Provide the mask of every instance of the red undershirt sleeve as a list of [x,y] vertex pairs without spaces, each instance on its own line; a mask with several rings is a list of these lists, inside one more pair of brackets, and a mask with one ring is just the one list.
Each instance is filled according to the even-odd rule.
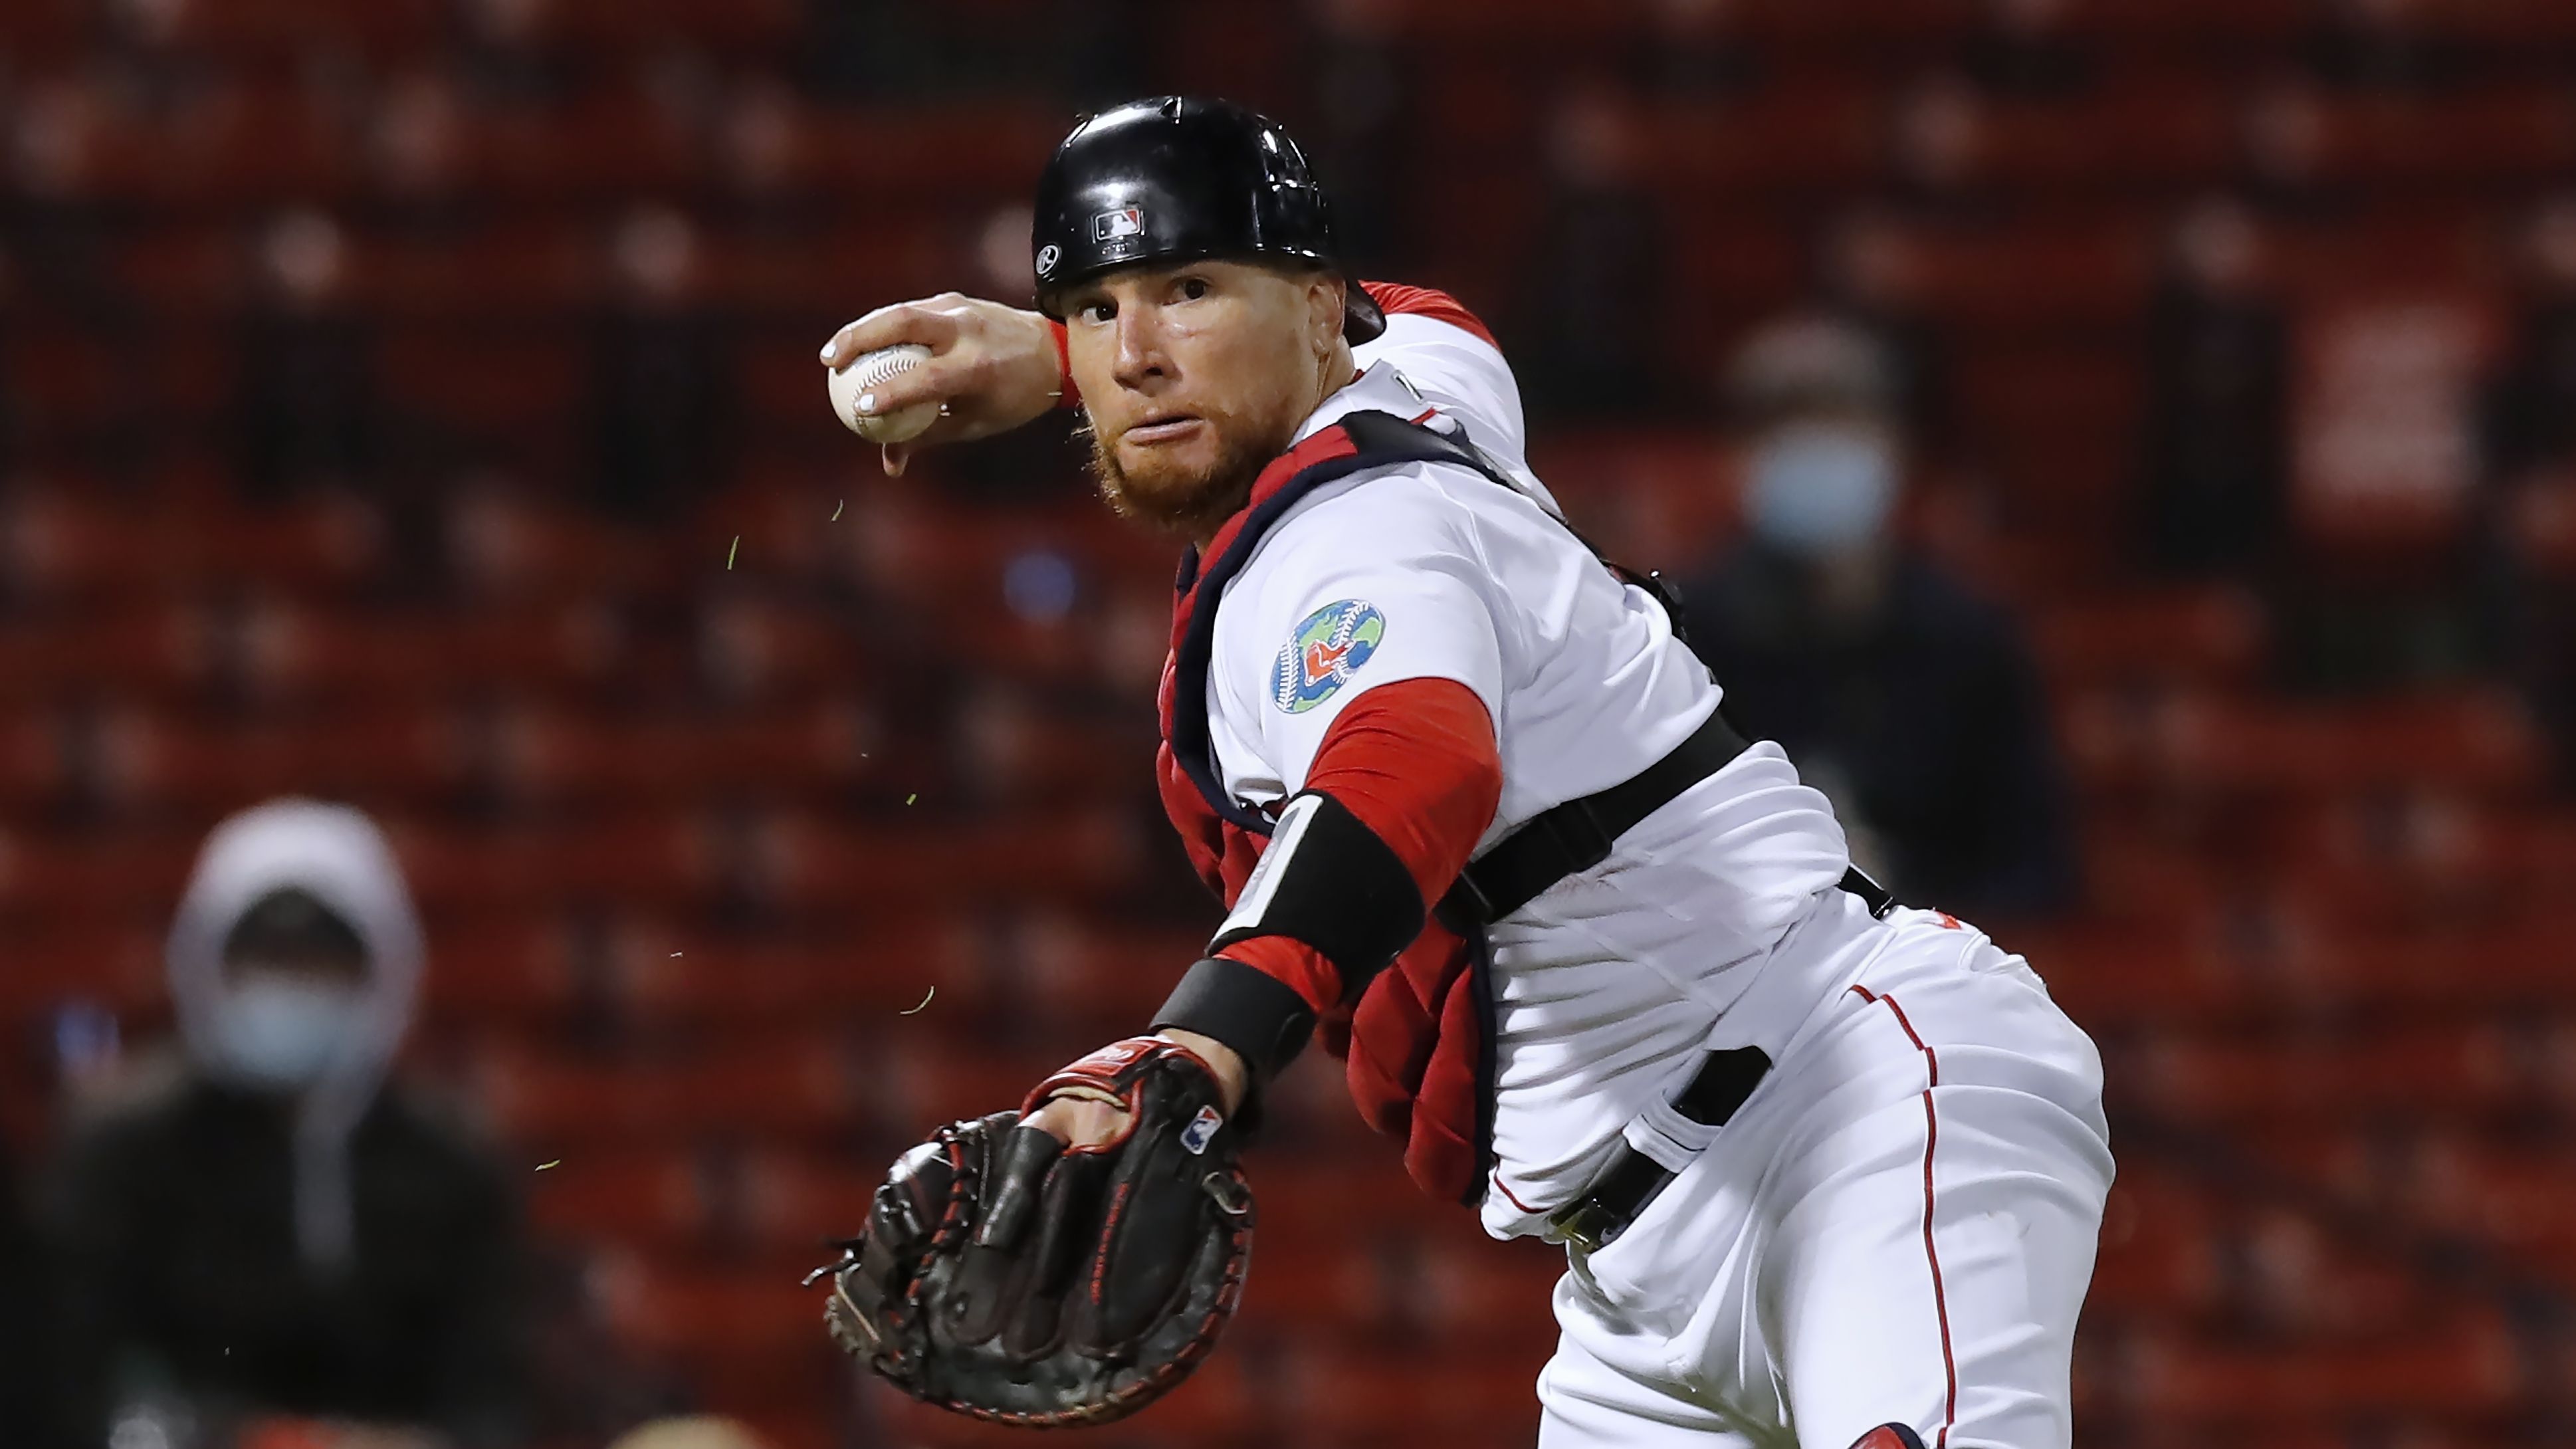
[[[1453,679],[1421,677],[1380,685],[1351,700],[1328,730],[1307,774],[1303,788],[1330,795],[1364,823],[1403,861],[1427,909],[1449,889],[1494,816],[1503,783],[1497,739],[1486,705],[1473,690]],[[1274,934],[1230,943],[1221,954],[1292,986],[1319,1015],[1339,1002],[1344,989],[1336,968],[1310,945]]]

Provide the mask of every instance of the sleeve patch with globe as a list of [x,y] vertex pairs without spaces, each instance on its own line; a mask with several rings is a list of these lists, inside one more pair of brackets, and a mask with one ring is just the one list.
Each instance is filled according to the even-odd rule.
[[1270,693],[1272,704],[1287,714],[1303,714],[1335,696],[1376,651],[1386,635],[1386,619],[1380,610],[1364,600],[1347,599],[1328,604],[1308,615],[1281,648],[1274,662]]

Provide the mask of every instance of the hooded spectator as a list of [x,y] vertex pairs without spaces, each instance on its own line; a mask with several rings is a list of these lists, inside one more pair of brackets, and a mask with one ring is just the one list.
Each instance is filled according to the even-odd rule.
[[431,1429],[464,1446],[508,1441],[518,1418],[517,1208],[495,1162],[389,1075],[413,1011],[422,967],[423,939],[395,860],[374,824],[346,807],[280,800],[233,817],[207,841],[169,937],[166,958],[184,1058],[73,1125],[52,1187],[49,1254],[60,1271],[63,1417],[84,1444],[125,1439],[113,1427],[141,1416],[218,1426],[278,1414]]
[[1691,638],[1726,688],[1725,710],[1748,735],[1780,741],[1808,779],[1834,797],[1859,861],[1912,903],[1981,914],[2037,914],[2066,905],[2075,882],[2072,842],[2056,751],[2036,670],[2012,618],[1959,583],[1897,528],[1908,467],[1890,363],[1868,335],[1840,322],[1806,319],[1766,330],[1740,356],[1729,385],[1744,434],[1741,501],[1748,537],[1683,590]]

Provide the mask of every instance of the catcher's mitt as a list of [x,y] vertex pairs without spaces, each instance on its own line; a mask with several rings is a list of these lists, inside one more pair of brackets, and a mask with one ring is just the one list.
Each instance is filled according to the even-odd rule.
[[1011,1111],[953,1123],[902,1156],[875,1197],[866,1228],[831,1268],[826,1323],[840,1345],[912,1396],[979,1419],[1037,1427],[1104,1422],[1129,1414],[1178,1384],[1208,1352],[1239,1299],[1250,1250],[1253,1207],[1214,1077],[1194,1053],[1168,1041],[1139,1037],[1105,1048],[1065,1068],[1030,1094],[1029,1109],[1068,1088],[1115,1096],[1129,1108],[1128,1131],[1112,1144],[1070,1150]]

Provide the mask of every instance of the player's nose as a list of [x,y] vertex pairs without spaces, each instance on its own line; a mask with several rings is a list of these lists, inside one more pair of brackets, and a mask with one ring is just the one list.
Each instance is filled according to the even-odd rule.
[[1162,347],[1161,331],[1157,309],[1150,304],[1121,306],[1114,319],[1115,345],[1113,376],[1123,388],[1141,389],[1169,374],[1168,358]]

